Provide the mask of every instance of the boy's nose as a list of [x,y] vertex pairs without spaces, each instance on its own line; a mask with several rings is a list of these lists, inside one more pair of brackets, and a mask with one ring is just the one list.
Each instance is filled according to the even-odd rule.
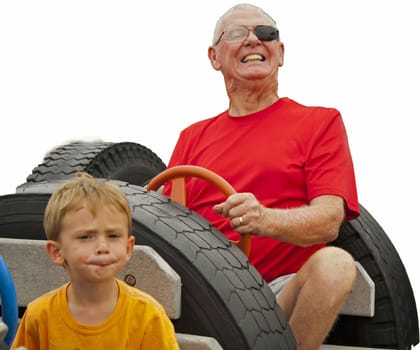
[[97,249],[96,247],[96,252],[97,254],[101,254],[108,253],[109,251],[108,243],[107,243],[106,239],[99,239]]

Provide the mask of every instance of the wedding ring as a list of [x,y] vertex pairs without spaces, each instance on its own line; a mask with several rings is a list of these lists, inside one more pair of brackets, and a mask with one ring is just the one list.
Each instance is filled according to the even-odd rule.
[[241,215],[239,218],[239,225],[241,226],[243,223],[243,219]]

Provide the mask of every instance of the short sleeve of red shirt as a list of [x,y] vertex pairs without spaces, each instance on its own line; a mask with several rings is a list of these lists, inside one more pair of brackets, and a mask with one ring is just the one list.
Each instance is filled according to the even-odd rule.
[[353,164],[348,143],[346,131],[341,116],[337,110],[333,109],[321,110],[320,116],[314,117],[319,119],[312,133],[307,135],[308,145],[305,166],[307,189],[307,195],[309,201],[320,195],[330,194],[340,196],[344,199],[346,206],[346,219],[349,220],[356,218],[359,214],[359,210],[354,173]]

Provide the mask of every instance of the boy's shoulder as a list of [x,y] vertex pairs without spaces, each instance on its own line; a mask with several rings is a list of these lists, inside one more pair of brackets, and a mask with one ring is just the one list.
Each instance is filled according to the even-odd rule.
[[119,284],[120,296],[126,296],[132,303],[147,304],[160,311],[163,310],[162,305],[151,295],[135,287],[133,287],[120,280],[117,279],[117,283]]
[[45,293],[28,303],[27,308],[27,312],[33,314],[39,314],[48,311],[48,312],[60,305],[60,298],[65,300],[66,290],[69,283],[67,283],[57,288]]

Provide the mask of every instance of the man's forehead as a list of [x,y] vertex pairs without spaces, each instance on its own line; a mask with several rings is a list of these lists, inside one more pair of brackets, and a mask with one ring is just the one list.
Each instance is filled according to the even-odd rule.
[[232,25],[247,25],[267,24],[271,25],[272,21],[264,14],[259,11],[255,10],[236,9],[226,16],[224,20],[224,26],[226,27]]

